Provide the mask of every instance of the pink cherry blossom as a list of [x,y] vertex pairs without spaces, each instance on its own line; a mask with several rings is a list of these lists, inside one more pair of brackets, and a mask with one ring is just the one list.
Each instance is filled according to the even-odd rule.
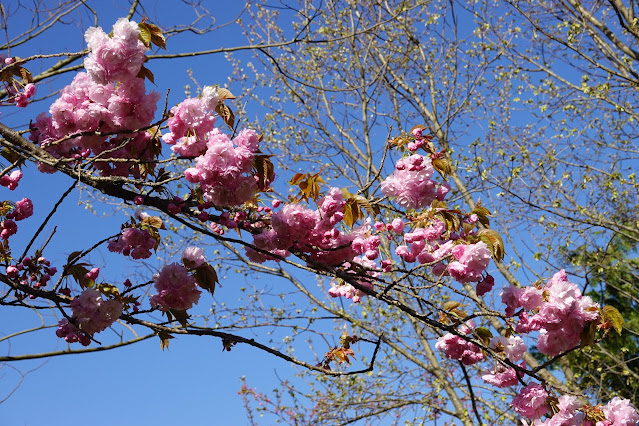
[[190,275],[185,267],[176,263],[172,263],[165,266],[153,277],[156,289],[159,293],[152,296],[150,300],[151,305],[163,311],[173,310],[188,310],[199,301],[201,292],[198,287],[194,278]]
[[199,267],[204,264],[206,260],[202,248],[192,246],[185,249],[182,254],[182,260],[185,266],[189,269],[195,269]]
[[156,240],[151,235],[148,230],[144,229],[130,228],[125,228],[117,239],[109,241],[108,246],[108,251],[120,253],[126,256],[130,256],[134,259],[146,259],[152,256],[151,250],[153,250],[156,244]]
[[639,422],[639,414],[636,408],[631,404],[629,400],[617,397],[615,397],[607,403],[602,409],[606,417],[609,422],[610,426],[636,426]]
[[468,245],[458,245],[454,247],[452,253],[457,260],[452,262],[448,266],[448,272],[452,277],[461,283],[476,282],[482,280],[482,273],[487,267],[490,261],[491,257],[490,251],[485,243],[481,241],[477,243]]
[[15,170],[9,174],[3,175],[0,179],[0,185],[6,187],[7,187],[11,190],[15,190],[17,187],[19,182],[23,175],[22,171],[18,170]]
[[77,297],[71,301],[72,317],[76,320],[79,327],[82,331],[90,335],[103,331],[116,321],[122,313],[122,305],[119,301],[112,299],[104,300],[101,294],[98,290],[91,288],[87,288]]
[[100,84],[116,81],[125,81],[135,77],[139,72],[145,60],[146,47],[139,39],[140,30],[137,24],[124,18],[120,18],[113,27],[113,36],[109,37],[100,27],[93,27],[86,30],[85,37],[89,50],[89,54],[84,63],[85,68],[93,80]]
[[382,193],[389,197],[394,197],[399,205],[406,209],[421,209],[428,205],[435,199],[436,193],[436,183],[430,179],[434,170],[431,164],[430,158],[421,156],[417,153],[407,158],[398,161],[396,165],[396,171],[382,182],[381,187]]
[[12,219],[18,221],[25,219],[33,215],[33,205],[32,201],[28,198],[23,198],[15,203],[14,209],[11,213],[7,214],[7,218]]
[[519,393],[512,401],[512,406],[518,413],[531,419],[538,419],[549,411],[549,407],[547,403],[548,394],[541,385],[533,383],[523,388]]

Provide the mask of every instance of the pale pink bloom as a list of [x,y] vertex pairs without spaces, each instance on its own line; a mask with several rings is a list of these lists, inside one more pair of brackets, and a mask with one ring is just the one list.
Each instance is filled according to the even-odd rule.
[[407,209],[420,209],[431,203],[435,198],[436,190],[434,181],[430,180],[433,173],[433,169],[429,158],[415,154],[409,157],[399,160],[396,165],[396,171],[382,182],[380,187],[383,194],[389,197],[395,197],[398,204]]
[[219,103],[220,99],[219,93],[216,87],[212,86],[205,86],[202,91],[202,100],[204,104],[209,110],[214,111]]
[[116,321],[122,313],[122,303],[114,299],[104,300],[101,293],[97,290],[92,288],[87,288],[77,297],[72,300],[70,305],[72,309],[72,316],[77,322],[81,330],[90,335],[103,331]]
[[527,349],[523,339],[517,336],[512,336],[508,338],[501,336],[495,336],[490,340],[489,347],[490,347],[499,351],[503,351],[504,355],[512,362],[520,361]]
[[185,249],[182,254],[182,260],[185,266],[189,269],[195,269],[199,267],[206,262],[202,248],[191,246]]
[[567,323],[566,326],[557,330],[549,331],[545,328],[541,329],[538,336],[537,347],[538,350],[543,353],[550,356],[555,356],[562,352],[572,348],[578,345],[580,341],[580,333],[582,328],[578,324],[576,328],[571,327]]
[[485,358],[483,351],[476,345],[467,341],[460,337],[451,333],[447,333],[447,334],[439,338],[436,344],[436,348],[443,351],[448,358],[459,360],[466,365],[470,365],[479,362]]
[[636,426],[639,421],[639,414],[634,406],[630,402],[629,400],[617,397],[615,397],[607,403],[602,409],[605,415],[607,420],[611,422],[609,426]]
[[84,63],[85,68],[94,81],[100,84],[106,84],[113,81],[125,81],[136,77],[145,61],[146,46],[138,39],[139,29],[137,24],[124,18],[120,18],[113,27],[113,38],[108,37],[101,28],[89,28],[85,34],[85,38],[89,49],[89,54]]
[[122,232],[118,239],[109,241],[107,247],[109,251],[121,253],[126,256],[130,255],[134,259],[145,259],[151,257],[152,253],[150,252],[155,248],[156,241],[146,229],[129,228],[125,228]]
[[482,274],[488,266],[491,258],[491,254],[487,246],[483,241],[477,243],[468,245],[458,245],[453,248],[452,252],[457,261],[451,262],[448,266],[448,272],[452,277],[461,283],[478,282],[483,278]]
[[201,291],[199,290],[195,280],[188,272],[186,268],[176,263],[171,263],[163,267],[158,274],[154,274],[153,278],[158,294],[152,296],[150,300],[151,305],[163,311],[174,310],[188,310],[199,301]]
[[[234,140],[235,145],[246,147],[250,152],[254,152],[258,150],[259,146],[259,139],[257,133],[252,129],[242,129],[237,135]],[[340,195],[341,197],[341,190]]]
[[543,301],[543,290],[535,287],[525,287],[519,296],[519,305],[528,310],[532,310],[536,309],[540,306]]
[[518,413],[531,419],[537,419],[547,413],[549,409],[547,402],[548,394],[541,385],[533,383],[523,388],[517,396],[513,399],[512,404],[513,407]]
[[[517,373],[514,368],[506,367],[502,365],[497,365],[492,372],[485,374],[481,376],[482,380],[487,383],[500,388],[508,387],[516,385],[518,381]],[[519,373],[519,377],[523,377],[523,373]]]
[[399,234],[403,232],[405,226],[404,221],[400,218],[394,218],[391,224],[391,228],[395,233]]
[[518,288],[511,284],[510,286],[504,288],[501,293],[501,301],[507,306],[506,313],[509,317],[510,316],[514,315],[514,311],[521,306],[520,301],[521,293],[522,295],[524,289]]

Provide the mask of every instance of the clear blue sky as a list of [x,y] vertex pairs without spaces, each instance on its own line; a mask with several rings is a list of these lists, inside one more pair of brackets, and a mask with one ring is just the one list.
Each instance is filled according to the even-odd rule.
[[[295,372],[289,364],[249,347],[238,345],[230,352],[222,352],[220,340],[192,337],[172,340],[169,350],[162,352],[157,338],[116,350],[92,354],[57,357],[51,359],[18,362],[0,366],[0,398],[4,398],[16,386],[15,392],[0,406],[0,426],[149,425],[178,425],[246,424],[245,414],[237,392],[240,388],[240,376],[246,376],[249,384],[267,392],[278,385],[275,370],[280,377],[289,377]],[[46,254],[55,262],[63,262],[71,251],[83,248],[119,228],[124,216],[96,216],[77,206],[78,196],[75,192],[56,214],[58,230]],[[175,104],[183,94],[183,86],[189,83],[186,69],[191,68],[196,78],[203,84],[224,84],[231,69],[222,55],[198,58],[152,62],[149,67],[155,75],[158,91],[172,90],[170,105]],[[46,180],[30,165],[25,170],[25,177],[15,192],[3,190],[4,197],[16,200],[24,196],[32,198],[36,207],[36,216],[20,223],[22,236],[29,235],[45,213],[70,183],[60,176],[46,176]],[[178,38],[169,40],[169,53],[245,44],[238,26],[233,24],[220,31],[204,36],[181,38],[183,44],[177,44]],[[46,38],[50,46],[25,44],[10,53],[23,57],[46,51],[77,51],[81,49],[83,28],[71,24]],[[2,354],[20,354],[64,349],[65,343],[55,337],[53,328],[0,343]],[[161,25],[191,20],[195,17],[182,2],[161,0],[143,2],[152,23],[158,15]],[[5,335],[37,325],[37,317],[32,312],[2,307],[0,311],[0,334]],[[117,18],[126,14],[126,1],[89,2],[99,16],[99,24],[108,32]],[[235,19],[244,2],[214,0],[205,4],[220,24]],[[44,100],[39,108],[21,110],[17,116],[4,107],[0,121],[23,125],[51,104],[52,100]],[[27,15],[19,14],[9,18],[9,30],[17,32]],[[233,277],[229,276],[218,296],[233,298]],[[15,251],[21,251],[25,244],[24,237],[14,241]],[[53,84],[66,84],[73,76],[68,74]],[[107,261],[99,255],[90,259],[98,265]],[[210,303],[210,296],[204,295],[202,303]],[[5,7],[10,9],[16,5],[5,1]],[[38,94],[42,95],[49,90],[41,87]],[[20,374],[28,373],[20,384]],[[101,230],[99,236],[90,230]]]

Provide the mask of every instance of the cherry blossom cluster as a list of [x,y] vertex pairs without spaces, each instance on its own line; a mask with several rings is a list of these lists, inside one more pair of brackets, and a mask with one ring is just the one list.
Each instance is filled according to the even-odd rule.
[[123,254],[125,256],[130,256],[134,259],[146,259],[152,256],[152,250],[157,249],[159,237],[156,231],[164,226],[160,218],[152,217],[139,209],[135,213],[134,217],[140,221],[131,220],[118,237],[119,238],[109,241],[107,247],[109,251]]
[[[569,426],[573,425],[586,426],[636,426],[639,421],[639,414],[629,400],[615,397],[603,406],[590,407],[580,401],[575,395],[563,395],[558,398],[550,396],[548,392],[539,384],[534,383],[525,386],[513,400],[512,404],[514,409],[520,414],[534,420],[530,426]],[[540,420],[543,415],[548,417],[544,420]],[[551,410],[551,403],[555,407]]]
[[207,147],[208,133],[213,131],[215,127],[215,109],[219,102],[219,96],[216,89],[211,86],[205,86],[202,92],[202,96],[197,98],[190,98],[185,100],[170,110],[171,116],[167,122],[170,132],[166,133],[162,136],[163,141],[169,145],[172,145],[171,150],[178,155],[186,157],[196,157],[206,153]]
[[[206,134],[206,151],[195,159],[195,167],[188,168],[185,172],[186,179],[191,183],[198,184],[204,193],[204,198],[217,206],[235,206],[240,205],[252,198],[258,190],[258,180],[252,170],[255,154],[259,148],[259,140],[256,132],[249,129],[241,130],[233,140],[216,128]],[[275,176],[270,176],[271,181]]]
[[[428,227],[422,228],[416,228],[411,232],[404,234],[404,241],[411,246],[399,245],[394,252],[406,262],[416,262],[432,266],[432,273],[438,276],[449,275],[460,283],[479,282],[481,286],[479,293],[483,294],[490,290],[494,281],[489,275],[483,276],[484,272],[488,266],[492,255],[487,245],[482,241],[474,243],[469,243],[457,236],[453,236],[455,240],[446,238],[444,235],[446,228],[443,222],[438,219],[433,219]],[[446,258],[451,260],[447,263],[443,263]]]
[[57,274],[57,268],[52,266],[49,260],[42,256],[37,257],[37,258],[25,257],[17,264],[8,266],[6,269],[6,273],[7,277],[13,280],[18,280],[20,284],[38,289],[47,285],[53,275]]
[[[439,350],[443,351],[448,358],[459,360],[466,365],[474,364],[485,359],[485,353],[476,345],[457,335],[448,332],[447,334],[439,338],[435,346]],[[476,324],[473,320],[469,320],[464,324],[460,326],[459,331],[464,334],[470,336],[476,328]]]
[[104,32],[101,27],[91,27],[86,31],[85,36],[89,51],[89,55],[84,61],[84,66],[93,81],[104,86],[112,82],[126,82],[136,77],[145,61],[146,47],[139,37],[140,31],[136,22],[130,21],[125,18],[121,18],[114,24],[111,37]]
[[110,326],[119,318],[122,313],[123,306],[120,301],[113,299],[109,299],[105,300],[100,292],[93,288],[87,288],[77,297],[72,300],[70,305],[72,309],[71,322],[66,317],[59,322],[59,327],[56,332],[57,336],[65,339],[68,343],[79,342],[85,346],[89,345],[91,336],[104,330]]
[[[565,271],[561,269],[542,287],[517,288],[513,286],[505,288],[502,294],[502,300],[507,307],[506,315],[513,316],[516,309],[522,308],[519,313],[519,320],[513,329],[519,333],[539,332],[537,346],[540,352],[552,356],[579,345],[582,331],[587,324],[599,318],[599,306],[586,296],[582,296],[577,286],[568,280]],[[637,410],[625,399],[615,398],[603,407],[591,407],[577,401],[577,397],[569,396],[553,397],[541,384],[531,383],[522,388],[512,402],[512,406],[518,413],[535,421],[532,425],[546,425],[550,426],[573,425],[607,426],[616,425],[636,425],[639,420]],[[438,339],[436,347],[444,352],[447,357],[458,360],[467,365],[476,363],[485,359],[485,353],[475,344],[459,335],[448,333]],[[497,336],[490,339],[488,346],[498,355],[524,369],[526,363],[521,359],[528,348],[520,336]],[[503,388],[517,385],[523,377],[523,373],[499,362],[492,370],[481,377],[486,383]],[[471,320],[460,327],[460,332],[471,338],[476,324]],[[592,415],[595,410],[606,421],[594,421]],[[551,412],[551,403],[558,408]],[[543,416],[549,416],[545,421],[539,420]]]
[[[346,299],[350,299],[355,303],[359,303],[361,299],[365,294],[362,290],[356,288],[351,284],[342,280],[332,279],[330,283],[332,287],[328,290],[328,294],[332,297],[345,297]],[[381,274],[378,270],[378,265],[372,260],[366,257],[357,256],[352,260],[352,264],[357,265],[365,269],[365,273],[363,279],[361,276],[357,279],[357,283],[365,288],[372,289],[373,287],[372,282],[366,278],[368,277],[375,278],[380,276]],[[344,267],[348,273],[354,273],[351,267],[351,262],[345,262]]]
[[371,260],[377,257],[377,248],[380,242],[379,238],[372,235],[374,229],[369,218],[360,226],[355,228],[350,232],[342,232],[336,227],[344,218],[343,210],[345,203],[342,192],[339,188],[334,187],[329,190],[326,196],[317,201],[318,208],[313,210],[296,203],[288,203],[280,210],[270,215],[270,223],[258,233],[253,235],[253,246],[263,251],[258,251],[252,248],[246,248],[247,255],[252,261],[260,263],[278,258],[269,255],[268,253],[281,257],[286,257],[293,251],[307,254],[312,261],[327,265],[338,265],[354,261],[355,256],[368,252],[366,257]]
[[[30,139],[37,143],[54,156],[81,160],[93,155],[103,154],[105,158],[118,158],[152,160],[158,154],[152,145],[153,134],[147,131],[132,132],[149,126],[154,116],[159,96],[157,92],[146,93],[144,79],[136,77],[144,61],[145,45],[138,39],[140,32],[136,23],[122,18],[113,26],[113,36],[109,37],[99,28],[90,28],[85,35],[90,52],[85,64],[88,73],[78,73],[71,84],[65,87],[49,110],[50,115],[41,113],[32,125]],[[140,176],[140,163],[98,161],[93,164],[103,175]],[[56,170],[41,163],[39,170],[52,173]]]
[[198,268],[205,264],[205,258],[202,249],[195,247],[187,247],[182,254],[182,259],[184,266],[177,263],[166,264],[153,278],[158,294],[153,295],[150,299],[151,306],[165,312],[171,310],[186,311],[199,301],[201,292],[198,287],[196,280],[189,272]]
[[21,179],[23,175],[22,171],[18,170],[13,170],[10,174],[6,174],[0,177],[0,186],[6,187],[10,190],[14,190],[17,188],[18,184]]
[[[498,354],[506,358],[510,361],[514,363],[521,361],[518,366],[524,368],[526,363],[522,360],[523,354],[527,351],[527,347],[521,337],[517,336],[511,336],[507,338],[503,336],[494,336],[489,343],[489,347]],[[489,372],[481,376],[483,381],[494,386],[502,388],[516,385],[519,379],[523,377],[523,373],[517,373],[514,368],[505,365],[501,363],[496,363],[496,366]]]
[[15,222],[23,220],[33,215],[33,204],[31,200],[26,197],[16,202],[12,205],[6,201],[2,207],[5,218],[0,224],[0,238],[6,240],[10,238],[13,235],[17,233],[18,228]]
[[442,185],[438,188],[436,182],[430,179],[434,171],[429,157],[418,154],[414,154],[409,157],[401,159],[396,163],[396,168],[395,172],[384,180],[381,185],[381,190],[384,195],[395,198],[396,203],[406,209],[421,209],[430,204],[434,199],[443,199],[447,192],[449,187]]
[[4,88],[8,96],[0,102],[14,104],[18,107],[25,108],[28,104],[30,99],[35,95],[36,89],[35,85],[30,82],[30,77],[25,81],[19,81],[10,74],[23,74],[19,71],[23,71],[24,75],[29,73],[22,68],[18,69],[14,68],[13,72],[5,73],[7,67],[15,67],[15,58],[11,57],[7,57],[4,55],[0,55],[0,73],[11,76],[2,82],[4,82]]
[[[171,146],[172,151],[179,156],[195,158],[195,167],[188,168],[185,172],[186,179],[191,183],[198,184],[203,191],[205,199],[219,207],[238,206],[251,199],[258,190],[258,179],[252,170],[255,155],[259,150],[259,138],[255,131],[248,129],[241,130],[233,140],[219,129],[215,127],[215,111],[221,100],[218,90],[211,86],[205,86],[200,97],[187,99],[171,109],[171,116],[167,123],[170,131],[162,136],[163,141]],[[269,176],[267,180],[272,181],[275,176]]]
[[152,251],[156,246],[156,241],[152,236],[148,229],[129,228],[125,228],[117,239],[109,241],[108,246],[108,250],[112,252],[122,253],[125,256],[130,256],[134,259],[146,259],[152,256]]
[[513,316],[516,309],[523,308],[519,313],[519,319],[514,330],[521,333],[528,333],[534,331],[539,331],[537,346],[538,350],[546,355],[553,356],[579,345],[581,339],[580,335],[587,324],[599,318],[599,305],[593,302],[590,297],[582,295],[577,285],[569,281],[565,270],[561,270],[552,277],[543,288],[535,287],[517,288],[511,285],[502,291],[502,302],[507,305],[506,314]]

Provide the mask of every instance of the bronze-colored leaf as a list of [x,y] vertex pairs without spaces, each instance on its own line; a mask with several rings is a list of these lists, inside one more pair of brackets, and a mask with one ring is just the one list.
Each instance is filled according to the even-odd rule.
[[449,311],[454,316],[460,319],[466,318],[468,315],[466,312],[460,309],[459,309],[456,308]]
[[[166,40],[164,37],[160,28],[153,24],[149,23],[144,23],[148,29],[150,33],[150,42],[161,48],[166,49]],[[151,46],[146,46],[149,47]]]
[[491,249],[493,255],[493,259],[499,261],[503,259],[505,254],[505,250],[503,241],[500,235],[495,231],[491,229],[484,229],[479,231],[478,235],[482,241],[486,243],[489,249]]
[[216,111],[230,129],[234,129],[234,114],[230,108],[224,104],[219,102],[215,109]]
[[443,310],[447,311],[451,311],[454,309],[465,306],[463,303],[456,301],[446,301],[443,306]]
[[76,259],[82,252],[83,251],[73,251],[68,257],[67,263],[70,263]]
[[474,230],[475,226],[474,224],[463,222],[462,225],[462,227],[464,234],[468,235],[469,234]]
[[352,199],[347,200],[343,207],[342,211],[344,215],[343,221],[347,226],[352,228],[355,223],[359,220],[360,211],[357,204],[356,200]]
[[439,172],[444,179],[445,179],[448,174],[449,176],[452,172],[452,167],[448,160],[444,158],[434,158],[432,161],[433,168]]
[[165,331],[158,331],[158,333],[157,334],[161,341],[161,348],[162,350],[170,348],[169,347],[169,340],[175,338],[167,332]]
[[615,330],[620,336],[624,322],[624,319],[620,312],[615,307],[610,305],[607,305],[602,308],[602,314],[604,321],[608,322]]
[[137,75],[138,79],[139,78],[145,79],[144,78],[148,79],[151,83],[155,84],[154,81],[154,76],[152,72],[147,68],[143,65]]
[[18,71],[20,76],[24,82],[28,83],[32,83],[33,81],[32,75],[31,74],[26,68],[22,67],[18,67],[17,71]]
[[184,327],[187,327],[188,323],[187,319],[188,320],[190,316],[186,310],[178,310],[172,309],[167,312],[167,317],[168,317],[170,313],[174,318],[176,320]]
[[320,192],[320,184],[325,183],[325,182],[319,173],[313,174],[302,174],[298,173],[288,182],[292,185],[296,185],[299,186],[300,190],[299,196],[303,199],[307,201],[310,199],[316,200],[319,196]]
[[587,324],[583,329],[580,334],[580,350],[588,346],[594,346],[597,328],[596,324],[594,321]]
[[151,42],[151,31],[148,24],[147,24],[143,22],[138,24],[138,25],[140,32],[138,39],[139,38],[147,48],[150,48]]
[[193,275],[196,280],[197,284],[204,289],[208,291],[213,295],[214,293],[216,284],[219,284],[219,279],[217,274],[214,268],[208,263],[205,263],[199,267],[195,270]]
[[490,330],[484,327],[479,327],[474,330],[475,335],[480,339],[485,346],[488,346],[493,335]]
[[224,88],[218,88],[217,91],[220,101],[223,101],[227,99],[236,99],[236,98],[228,89]]
[[152,227],[156,229],[166,229],[162,220],[160,217],[152,216],[146,216],[141,222],[141,224],[146,225],[149,227]]
[[266,191],[269,187],[274,175],[274,167],[272,161],[269,159],[274,155],[266,155],[262,154],[254,156],[253,168],[258,179],[257,183],[259,191]]

